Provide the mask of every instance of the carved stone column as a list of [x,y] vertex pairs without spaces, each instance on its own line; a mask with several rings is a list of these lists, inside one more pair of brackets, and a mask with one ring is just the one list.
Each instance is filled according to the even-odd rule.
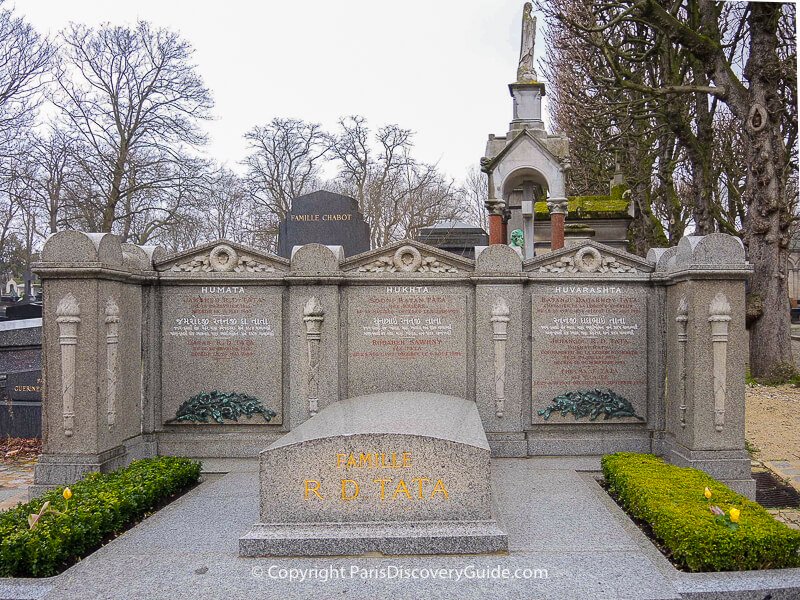
[[714,400],[714,423],[716,431],[722,432],[725,421],[725,408],[727,388],[727,351],[729,322],[731,321],[731,306],[725,295],[720,292],[714,298],[709,307],[709,320],[711,327],[711,339],[713,351],[713,378]]
[[114,299],[109,297],[106,303],[105,311],[106,337],[106,361],[107,371],[106,375],[107,407],[107,422],[109,429],[114,427],[116,419],[116,399],[117,377],[117,354],[119,335],[120,310]]
[[303,321],[305,322],[308,352],[307,385],[309,415],[317,415],[318,407],[319,371],[319,350],[321,335],[321,328],[324,317],[324,311],[318,299],[313,295],[305,305]]
[[551,250],[557,250],[564,247],[564,232],[565,220],[568,209],[567,198],[552,198],[547,201],[547,205],[550,213],[551,229]]
[[678,374],[680,401],[680,427],[686,428],[686,413],[687,409],[686,400],[686,370],[685,366],[686,354],[686,348],[688,337],[687,333],[688,313],[688,305],[685,295],[680,300],[675,320],[677,324],[677,334],[678,350],[677,354]]
[[59,340],[61,356],[61,377],[62,383],[61,390],[64,433],[66,437],[72,437],[74,431],[75,411],[74,407],[75,391],[77,330],[80,322],[80,308],[76,298],[71,293],[67,293],[60,301],[56,309],[57,321],[59,329]]
[[489,245],[504,244],[508,241],[503,237],[503,222],[505,202],[491,198],[485,202],[485,206],[489,214]]
[[495,400],[496,416],[501,419],[504,413],[505,393],[506,361],[506,345],[508,324],[510,320],[510,310],[505,300],[500,296],[494,303],[492,311],[491,321],[493,330],[494,349],[495,385]]

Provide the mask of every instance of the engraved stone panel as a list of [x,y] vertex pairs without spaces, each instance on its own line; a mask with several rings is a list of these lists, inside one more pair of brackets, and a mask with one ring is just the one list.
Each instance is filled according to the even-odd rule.
[[281,424],[282,418],[282,295],[281,288],[232,285],[208,285],[164,287],[163,294],[162,349],[163,422],[169,424],[188,424],[197,423],[245,425]]
[[647,298],[645,290],[617,284],[562,284],[536,286],[532,296],[532,397],[532,418],[534,423],[589,423],[594,422],[643,421],[646,414],[647,384]]
[[466,294],[456,289],[433,286],[390,286],[354,287],[348,291],[348,378],[349,396],[388,391],[411,390],[466,396]]

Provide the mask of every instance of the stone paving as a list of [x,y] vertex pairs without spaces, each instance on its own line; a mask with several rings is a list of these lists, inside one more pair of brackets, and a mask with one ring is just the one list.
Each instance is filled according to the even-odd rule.
[[[800,492],[800,461],[763,461],[763,466],[771,471],[779,478],[785,481]],[[768,509],[768,511],[778,520],[795,529],[800,530],[800,508],[783,508],[781,509]]]
[[[509,532],[509,552],[496,555],[297,558],[239,558],[238,539],[258,518],[258,479],[256,461],[241,461],[226,475],[211,478],[57,577],[42,580],[0,579],[0,599],[91,598],[95,599],[166,598],[173,600],[269,598],[456,598],[613,599],[735,600],[770,597],[776,600],[797,598],[800,593],[800,569],[708,574],[692,574],[676,571],[593,479],[599,463],[589,458],[492,459],[492,477],[499,523]],[[499,573],[508,568],[509,578],[493,578],[491,572]]]
[[28,488],[33,482],[33,468],[36,462],[35,458],[27,460],[13,460],[0,462],[0,511],[11,508],[22,502],[26,502],[28,498]]

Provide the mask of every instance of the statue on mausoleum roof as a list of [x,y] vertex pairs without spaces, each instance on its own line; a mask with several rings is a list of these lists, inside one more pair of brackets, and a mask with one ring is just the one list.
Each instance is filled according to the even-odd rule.
[[536,25],[537,21],[536,17],[532,15],[532,3],[526,2],[523,9],[520,54],[517,76],[517,83],[537,81],[537,75],[534,68],[534,50],[536,34]]

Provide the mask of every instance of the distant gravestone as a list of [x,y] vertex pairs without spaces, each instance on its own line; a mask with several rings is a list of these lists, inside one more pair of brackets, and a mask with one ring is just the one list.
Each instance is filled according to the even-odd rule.
[[42,408],[41,403],[42,374],[40,369],[8,373],[3,381],[0,377],[0,437],[23,437],[28,438],[41,437]]
[[27,270],[23,273],[24,287],[24,298],[30,300],[33,296],[33,283],[35,279],[34,275],[31,271]]
[[352,256],[370,250],[370,235],[369,228],[358,209],[357,201],[350,197],[326,191],[318,191],[294,198],[290,211],[279,225],[278,255],[290,259],[292,247],[313,243],[343,246],[346,256]]
[[24,401],[41,402],[41,396],[42,374],[41,369],[9,373],[6,380],[6,395],[13,401]]

